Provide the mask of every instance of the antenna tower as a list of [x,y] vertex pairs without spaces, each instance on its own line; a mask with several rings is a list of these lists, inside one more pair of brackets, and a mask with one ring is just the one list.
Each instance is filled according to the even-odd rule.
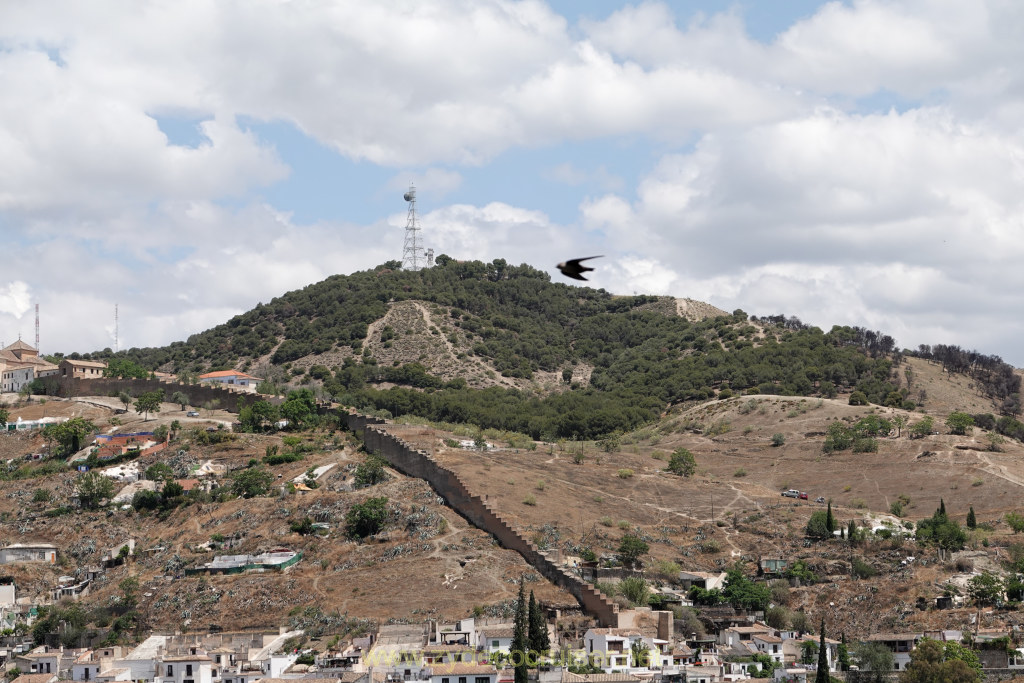
[[402,266],[405,270],[417,271],[421,269],[423,258],[423,248],[419,241],[418,233],[420,229],[416,216],[416,191],[414,185],[410,185],[409,191],[403,195],[408,204],[407,223],[405,229],[405,235]]
[[35,345],[37,353],[39,352],[40,348],[40,328],[39,309],[39,305],[37,302],[35,305]]
[[115,353],[119,351],[119,326],[118,305],[119,304],[115,303]]

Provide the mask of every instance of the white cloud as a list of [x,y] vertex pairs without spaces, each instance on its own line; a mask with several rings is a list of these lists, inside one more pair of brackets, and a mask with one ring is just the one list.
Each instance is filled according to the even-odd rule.
[[[986,126],[961,122],[947,109],[933,109],[869,116],[847,115],[829,108],[804,118],[732,133],[707,135],[690,155],[669,155],[639,186],[637,202],[629,203],[613,195],[583,206],[586,226],[604,231],[617,247],[672,265],[687,296],[704,297],[728,310],[794,313],[820,323],[878,324],[887,331],[903,330],[902,343],[932,343],[967,338],[991,346],[1017,323],[1005,320],[1009,293],[1024,287],[1024,277],[1015,265],[1024,255],[1024,202],[1018,190],[1024,177],[1024,146]],[[968,333],[956,323],[956,316],[975,316],[984,311],[994,322]],[[925,335],[942,330],[940,338]]]
[[[166,343],[297,286],[400,257],[405,213],[359,226],[336,222],[296,225],[286,208],[264,205],[254,194],[290,173],[278,151],[246,130],[247,122],[287,121],[341,155],[399,169],[385,187],[404,192],[410,181],[436,199],[459,189],[460,199],[488,183],[464,167],[494,163],[513,147],[549,148],[543,178],[588,191],[579,208],[579,223],[557,224],[530,202],[489,195],[421,214],[424,243],[457,258],[504,259],[548,268],[567,257],[605,253],[592,282],[615,291],[651,291],[707,299],[726,309],[793,313],[817,321],[877,325],[896,335],[933,342],[939,336],[1008,345],[1021,309],[1011,294],[1024,284],[1018,265],[1024,252],[1024,131],[1023,4],[1006,1],[927,0],[830,2],[765,44],[748,36],[740,11],[684,18],[667,2],[625,6],[604,20],[571,26],[541,1],[449,0],[365,3],[185,0],[179,4],[41,1],[5,5],[0,34],[0,222],[19,239],[20,258],[6,263],[0,299],[4,327],[20,324],[32,292],[47,316],[62,311],[61,321],[43,324],[66,349],[108,346],[111,303],[123,305],[122,337],[133,345]],[[170,144],[155,119],[165,116],[201,119],[204,141],[194,149]],[[658,146],[657,156],[615,164],[634,137]],[[872,112],[872,99],[898,101],[898,110]],[[587,153],[574,158],[573,141],[586,141]],[[624,180],[639,165],[641,181]]]
[[4,286],[0,286],[0,313],[8,314],[16,318],[19,318],[30,310],[31,305],[30,290],[28,284],[23,281],[16,280],[8,283]]

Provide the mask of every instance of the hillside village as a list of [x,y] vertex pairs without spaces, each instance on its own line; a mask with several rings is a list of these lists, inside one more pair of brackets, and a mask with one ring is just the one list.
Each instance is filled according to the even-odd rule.
[[[326,381],[356,367],[347,351],[334,371],[316,378],[331,351],[288,368],[302,383],[268,396],[256,392],[266,379],[249,373],[275,351],[230,369],[176,375],[166,363],[137,378],[111,378],[106,360],[45,360],[21,340],[0,351],[4,373],[0,544],[0,660],[10,679],[31,683],[73,680],[234,683],[289,679],[380,682],[495,683],[513,680],[515,618],[528,594],[535,624],[529,649],[546,653],[530,674],[540,681],[623,683],[646,680],[698,683],[764,678],[805,683],[823,666],[836,678],[905,672],[915,648],[926,639],[965,645],[990,680],[1013,678],[1024,665],[1020,611],[1023,544],[1017,543],[1024,446],[982,422],[960,425],[951,415],[984,416],[1001,408],[976,385],[926,358],[901,359],[908,391],[884,406],[861,401],[851,386],[826,397],[718,391],[669,407],[657,422],[600,439],[535,439],[520,433],[400,416],[329,400]],[[497,376],[486,355],[459,360],[460,344],[471,344],[454,315],[393,301],[401,315],[371,326],[361,356],[402,368],[443,336],[449,346],[431,351]],[[851,451],[833,438],[869,439],[873,448]],[[955,530],[954,542],[928,540],[921,531]],[[561,375],[584,387],[586,365]],[[771,329],[745,323],[750,339],[763,339]],[[559,386],[539,372],[536,386]],[[724,327],[715,333],[743,349]]]

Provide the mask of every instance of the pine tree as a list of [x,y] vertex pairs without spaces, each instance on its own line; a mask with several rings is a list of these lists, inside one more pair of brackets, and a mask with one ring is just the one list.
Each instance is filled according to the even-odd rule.
[[966,524],[967,528],[974,529],[977,525],[975,513],[971,505],[966,520]]
[[828,502],[826,521],[826,528],[831,535],[837,528],[837,523],[834,517],[832,512],[831,501]]
[[823,617],[821,621],[818,659],[815,683],[830,683],[827,655],[827,646],[825,642],[825,622]]
[[535,598],[532,589],[530,593],[528,612],[528,633],[530,649],[538,653],[544,653],[549,650],[550,646],[546,620]]
[[520,587],[514,617],[514,627],[511,656],[514,667],[514,683],[528,683],[528,667],[529,651],[527,611],[527,604],[525,594],[525,582],[521,576]]

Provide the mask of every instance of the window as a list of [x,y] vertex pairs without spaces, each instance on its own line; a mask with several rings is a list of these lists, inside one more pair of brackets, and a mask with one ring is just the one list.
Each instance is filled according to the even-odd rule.
[[167,675],[169,676],[173,676],[173,665],[168,664],[167,667]]
[[458,678],[458,683],[467,683],[467,677],[462,676]]
[[495,648],[496,648],[500,647],[499,640],[492,640],[492,647]]
[[475,683],[490,683],[490,681],[489,677],[484,676],[486,677],[475,677]]
[[188,676],[192,676],[193,670],[193,665],[191,664],[187,664],[186,667],[186,675]]
[[441,679],[441,683],[450,683],[450,681],[448,677],[444,677]]

